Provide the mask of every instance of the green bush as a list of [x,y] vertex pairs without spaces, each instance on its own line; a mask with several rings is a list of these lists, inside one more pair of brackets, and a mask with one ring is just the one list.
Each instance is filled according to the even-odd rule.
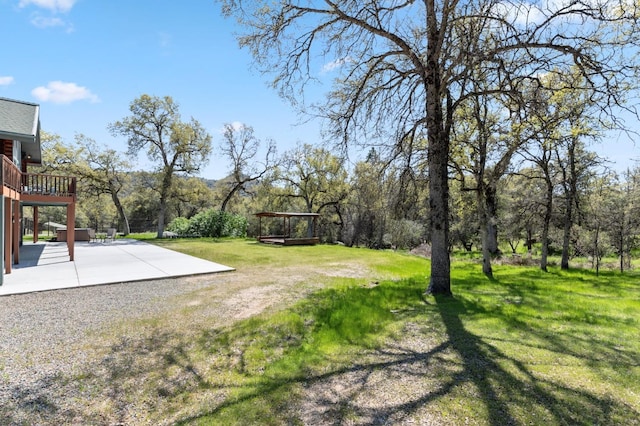
[[167,229],[168,231],[177,233],[177,234],[182,236],[189,235],[190,221],[189,219],[182,217],[177,217],[172,222],[168,224]]
[[425,238],[425,228],[421,223],[409,220],[403,219],[401,220],[394,220],[390,222],[388,229],[389,229],[389,233],[384,235],[385,243],[403,249],[408,249],[419,246]]
[[180,235],[187,236],[191,236],[212,237],[216,238],[223,237],[245,237],[247,232],[247,219],[242,216],[212,209],[208,209],[195,215],[190,219],[180,217],[175,219],[168,225],[167,229]]

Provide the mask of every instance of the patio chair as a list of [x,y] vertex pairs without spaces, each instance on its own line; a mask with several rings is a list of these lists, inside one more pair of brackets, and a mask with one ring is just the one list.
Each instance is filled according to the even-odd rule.
[[108,228],[107,231],[105,239],[105,241],[111,241],[115,240],[116,236],[116,229],[114,228]]
[[89,228],[87,230],[89,238],[89,242],[96,242],[97,240],[95,229]]

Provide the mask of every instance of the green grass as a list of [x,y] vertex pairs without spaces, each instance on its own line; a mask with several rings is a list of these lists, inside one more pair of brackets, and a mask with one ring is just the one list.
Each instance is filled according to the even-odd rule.
[[[160,241],[162,245],[240,268],[256,264],[286,266],[300,263],[365,262],[387,279],[372,284],[368,279],[335,278],[329,287],[283,311],[252,318],[214,335],[203,331],[194,350],[212,363],[206,387],[227,389],[224,402],[204,410],[184,423],[205,424],[295,424],[300,421],[292,407],[299,403],[306,385],[356,369],[383,369],[373,354],[391,345],[401,345],[408,326],[420,324],[419,336],[428,344],[423,353],[411,353],[434,366],[422,379],[426,387],[400,408],[390,404],[384,415],[420,420],[424,410],[444,424],[637,424],[640,417],[640,295],[640,274],[605,272],[598,277],[586,270],[564,272],[554,269],[546,274],[535,268],[497,266],[493,282],[486,279],[476,263],[455,261],[452,272],[454,298],[435,298],[423,296],[428,265],[422,260],[401,254],[326,246],[281,248],[261,245],[248,241]],[[337,422],[349,422],[359,407],[350,407]],[[396,362],[409,364],[409,354],[404,354]]]
[[328,268],[334,268],[340,266],[356,266],[361,265],[369,269],[374,268],[377,275],[381,274],[391,277],[409,276],[420,273],[427,274],[424,260],[402,253],[395,254],[404,261],[397,263],[389,257],[389,252],[330,245],[302,246],[292,246],[286,247],[259,243],[253,239],[222,239],[202,238],[200,239],[170,239],[148,240],[152,243],[198,257],[231,266],[237,269],[258,267],[281,268],[304,266]]
[[[56,232],[54,231],[49,233],[45,232],[46,233],[40,233],[37,238],[41,241],[45,241],[52,238],[56,237]],[[28,235],[23,235],[23,241],[29,241],[29,242],[33,241],[33,234],[26,234]]]
[[[477,262],[454,261],[452,271],[453,298],[424,296],[429,262],[406,254],[334,246],[280,247],[262,245],[250,240],[162,240],[155,243],[243,270],[268,271],[272,268],[357,266],[371,270],[366,277],[337,276],[325,278],[325,288],[282,310],[265,312],[227,328],[204,328],[195,330],[193,339],[175,346],[159,343],[171,368],[149,374],[163,376],[173,374],[175,368],[198,371],[197,382],[161,392],[179,410],[190,404],[189,415],[178,416],[184,424],[218,425],[247,424],[302,424],[298,406],[308,397],[307,388],[352,374],[382,375],[392,381],[398,370],[410,373],[414,386],[399,379],[393,394],[375,397],[389,401],[376,411],[376,418],[442,424],[627,425],[640,424],[640,273],[601,272],[599,277],[589,270],[564,271],[499,265],[494,268],[495,280],[485,279]],[[331,403],[335,424],[367,422],[367,406],[348,394]],[[374,392],[361,387],[358,395]],[[203,395],[213,394],[218,398],[207,400]],[[404,398],[401,403],[392,402],[396,396]]]
[[157,233],[153,232],[147,232],[145,233],[132,233],[128,235],[127,234],[127,238],[131,238],[133,239],[149,241],[150,240],[155,240],[157,237]]

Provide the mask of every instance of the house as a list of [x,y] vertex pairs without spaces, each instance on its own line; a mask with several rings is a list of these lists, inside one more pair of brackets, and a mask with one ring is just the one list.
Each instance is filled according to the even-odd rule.
[[[0,274],[0,286],[4,273],[11,274],[12,264],[19,264],[19,249],[21,241],[23,212],[25,208],[32,208],[34,219],[34,242],[37,242],[38,206],[66,206],[67,214],[67,229],[74,229],[76,193],[76,177],[32,173],[28,171],[29,166],[41,165],[42,157],[40,135],[39,105],[0,97],[0,151],[2,162],[0,180],[2,184],[2,199],[0,203],[0,260],[3,270]],[[74,233],[70,233],[67,244],[70,261],[74,261]]]

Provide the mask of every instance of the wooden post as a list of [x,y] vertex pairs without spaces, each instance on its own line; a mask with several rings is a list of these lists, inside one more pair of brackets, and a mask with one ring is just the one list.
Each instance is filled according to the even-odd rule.
[[19,264],[20,240],[20,220],[21,222],[20,213],[20,201],[16,200],[13,200],[13,227],[12,236],[13,254],[13,258],[14,264]]
[[2,195],[0,198],[0,287],[4,282],[4,263],[5,265],[4,258],[4,237],[5,233],[4,220],[5,212],[4,205],[4,201],[5,197]]
[[38,214],[38,206],[33,206],[33,222],[34,220],[33,230],[34,234],[33,235],[33,242],[34,244],[38,242],[38,235],[39,231],[38,226],[38,219],[39,221]]
[[12,243],[11,245],[12,223],[12,200],[8,197],[4,197],[4,239],[3,243],[4,251],[4,255],[5,271],[7,274],[11,274],[11,268],[12,264],[11,255]]
[[75,232],[75,203],[72,202],[67,205],[67,243],[70,259],[70,261],[74,261],[74,254]]
[[313,218],[313,227],[312,236],[313,238],[317,237],[317,218],[315,215]]

